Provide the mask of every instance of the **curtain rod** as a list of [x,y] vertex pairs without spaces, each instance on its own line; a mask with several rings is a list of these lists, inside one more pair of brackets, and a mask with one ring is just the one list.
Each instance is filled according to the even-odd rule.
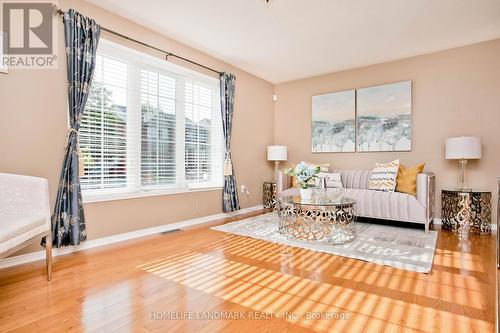
[[[168,62],[168,57],[172,57],[177,58],[184,61],[221,75],[224,73],[219,71],[218,71],[202,64],[196,62],[189,59],[161,49],[135,39],[101,26],[101,30],[105,31],[105,32],[113,34],[122,38],[133,42],[152,49],[165,54],[166,55],[166,59]],[[57,13],[60,15],[64,15],[64,11],[57,9]]]

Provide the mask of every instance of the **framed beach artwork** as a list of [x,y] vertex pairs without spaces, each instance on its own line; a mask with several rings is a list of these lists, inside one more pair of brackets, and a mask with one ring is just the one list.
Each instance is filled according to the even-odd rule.
[[356,139],[357,151],[362,152],[395,151],[411,151],[411,81],[404,81],[390,84],[359,89],[356,92],[357,98],[356,102],[357,106],[357,132]]
[[350,90],[314,96],[312,98],[312,114],[311,141],[313,153],[332,152],[355,152],[355,90]]

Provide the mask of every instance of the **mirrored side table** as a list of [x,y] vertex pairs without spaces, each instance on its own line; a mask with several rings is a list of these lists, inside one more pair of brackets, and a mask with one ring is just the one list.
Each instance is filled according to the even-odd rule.
[[[498,195],[497,208],[497,227],[496,231],[497,239],[497,268],[500,268],[500,239],[499,235],[500,231],[500,177],[497,177],[497,191]],[[500,320],[500,315],[498,318],[499,322]],[[500,279],[500,275],[498,275],[499,277]],[[500,312],[500,308],[499,306],[499,310]]]
[[491,192],[487,191],[472,191],[450,190],[442,190],[441,196],[442,212],[442,226],[444,230],[448,230],[460,234],[468,234],[491,235]]
[[276,198],[277,186],[275,182],[264,182],[263,185],[263,206],[265,210],[269,211],[273,211],[276,207]]

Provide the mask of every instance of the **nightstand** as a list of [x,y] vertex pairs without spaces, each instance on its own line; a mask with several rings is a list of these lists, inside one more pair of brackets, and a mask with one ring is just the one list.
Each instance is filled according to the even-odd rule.
[[275,209],[276,205],[276,183],[274,182],[264,182],[263,185],[263,207],[268,211],[272,211]]
[[468,234],[491,235],[491,192],[485,191],[442,190],[441,196],[442,214],[442,226],[444,230],[448,230],[460,234]]

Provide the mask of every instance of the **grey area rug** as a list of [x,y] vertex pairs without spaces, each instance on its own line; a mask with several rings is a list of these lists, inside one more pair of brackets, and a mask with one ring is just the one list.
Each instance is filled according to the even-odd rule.
[[416,272],[427,273],[431,271],[437,236],[437,231],[430,231],[426,234],[423,230],[396,227],[390,226],[356,222],[357,236],[353,241],[340,245],[333,245],[298,241],[285,237],[278,232],[278,218],[276,213],[270,213],[214,227],[210,229],[253,238],[290,246],[356,259]]

